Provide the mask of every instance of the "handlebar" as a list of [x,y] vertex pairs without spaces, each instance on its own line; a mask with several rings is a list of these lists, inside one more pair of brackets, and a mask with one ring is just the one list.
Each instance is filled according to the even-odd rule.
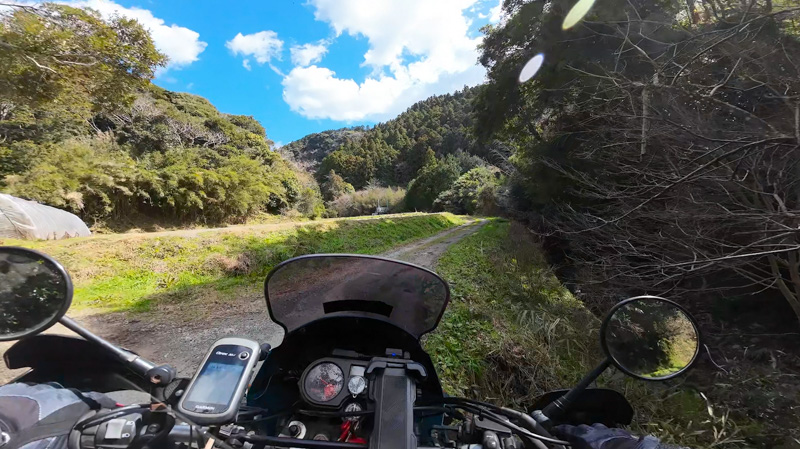
[[[367,449],[367,444],[349,442],[308,440],[276,436],[258,435],[237,424],[223,426],[213,433],[209,433],[209,428],[198,426],[174,410],[163,408],[157,411],[169,413],[150,414],[151,404],[136,404],[109,411],[101,416],[92,416],[76,424],[75,429],[80,432],[89,427],[97,427],[110,420],[115,419],[130,423],[139,422],[130,434],[155,439],[172,444],[186,444],[204,449],[211,438],[217,440],[223,449],[232,449],[229,445],[238,446],[244,441],[272,447],[293,447],[309,449]],[[467,449],[479,449],[483,447],[500,447],[487,443],[492,435],[496,442],[500,432],[509,432],[517,435],[525,447],[534,447],[538,449],[547,449],[551,447],[563,449],[562,444],[569,444],[555,439],[538,423],[526,413],[469,399],[449,397],[438,399],[443,403],[443,407],[424,406],[412,407],[426,410],[432,408],[451,413],[457,408],[474,414],[474,420],[467,423],[465,429],[448,428],[448,430],[458,430],[460,437],[463,429],[469,439],[455,438],[462,441],[479,441],[483,437],[483,445],[473,444],[462,444],[456,447]],[[372,445],[382,446],[373,433],[370,441]],[[139,416],[139,419],[124,419],[125,415]],[[100,432],[89,434],[105,435],[106,430],[100,427]],[[180,424],[175,424],[175,418],[183,420]],[[424,449],[426,446],[417,446],[418,449]],[[545,446],[545,442],[555,446]],[[459,443],[448,439],[452,443]]]
[[[259,442],[282,447],[294,447],[308,449],[367,449],[368,445],[352,443],[326,441],[304,440],[299,440],[291,438],[260,436],[247,436],[247,440],[254,442]],[[183,443],[188,445],[198,441],[198,432],[191,430],[191,426],[186,424],[180,424],[173,427],[169,434],[168,439],[169,443]],[[479,444],[464,444],[457,447],[460,449],[483,449],[483,446]],[[440,448],[425,446],[418,446],[417,449],[442,449]]]
[[66,316],[62,316],[58,321],[63,325],[85,339],[101,347],[127,366],[132,372],[154,384],[158,384],[165,385],[172,381],[177,375],[176,370],[168,365],[162,365],[158,366],[137,354],[119,347],[88,330],[75,321]]
[[[248,435],[241,438],[247,441],[252,442],[256,442],[279,447],[286,447],[312,449],[365,449],[369,446],[363,444],[329,441],[324,441],[300,439],[280,437],[256,435]],[[168,443],[182,443],[190,445],[201,441],[200,448],[205,444],[202,436],[202,432],[194,429],[189,424],[180,424],[174,426],[167,437]]]
[[[368,449],[369,445],[365,444],[331,441],[323,441],[260,435],[247,435],[240,437],[244,440],[253,443],[261,443],[273,447],[301,448],[306,449]],[[183,443],[190,447],[196,443],[200,443],[196,446],[202,449],[206,445],[205,431],[195,428],[187,424],[177,424],[171,430],[167,438],[168,443]],[[457,449],[483,449],[483,444],[460,444]],[[548,449],[541,441],[533,439],[529,440],[537,449]],[[543,436],[552,437],[547,431],[540,427],[536,430],[542,430]],[[417,449],[436,449],[435,447],[423,446],[417,446]],[[556,448],[564,449],[565,447],[557,444]]]
[[[170,443],[165,447],[180,443],[201,448],[206,447],[211,439],[217,440],[222,448],[229,449],[233,446],[240,447],[243,441],[274,447],[294,447],[308,449],[366,449],[369,445],[352,442],[308,440],[277,436],[259,435],[238,424],[225,425],[210,433],[208,427],[200,427],[173,410],[166,408],[151,410],[152,404],[135,404],[108,411],[99,415],[93,415],[76,424],[74,430],[83,433],[86,429],[95,428],[87,431],[89,435],[96,435],[105,441],[108,429],[100,426],[114,419],[136,427],[122,436],[128,439],[119,443],[133,442],[132,436],[136,439],[142,438]],[[569,443],[554,439],[546,429],[525,413],[468,399],[448,397],[439,399],[445,404],[474,414],[473,420],[465,422],[465,428],[446,428],[458,431],[460,441],[483,441],[483,445],[473,444],[462,444],[456,447],[467,449],[479,449],[483,447],[506,447],[506,435],[510,438],[512,433],[522,440],[524,447],[564,449]],[[376,446],[383,446],[373,433],[369,443]],[[420,410],[434,408],[430,406],[419,406]],[[498,437],[502,438],[503,443],[498,445]],[[175,422],[176,418],[181,419],[180,424]],[[448,439],[451,444],[459,442]],[[119,439],[119,435],[109,438]],[[496,444],[490,444],[493,438]],[[422,449],[426,446],[415,446]],[[444,410],[447,406],[438,408]]]

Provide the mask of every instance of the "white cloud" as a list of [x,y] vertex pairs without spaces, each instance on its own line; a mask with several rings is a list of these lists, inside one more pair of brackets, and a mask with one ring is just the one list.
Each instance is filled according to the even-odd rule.
[[[467,37],[468,22],[462,11],[468,8],[477,0],[441,0],[434,2],[427,0],[388,0],[377,2],[370,0],[311,0],[311,4],[316,7],[315,16],[318,20],[329,22],[337,33],[347,32],[352,35],[362,35],[368,37],[370,48],[364,56],[364,64],[379,67],[401,63],[401,55],[405,51],[413,55],[427,56],[431,59],[438,58],[453,59],[448,53],[463,57],[465,53],[474,53],[477,41]],[[439,65],[448,65],[444,60]],[[470,59],[469,65],[475,61]]]
[[474,66],[461,73],[441,78],[436,82],[430,84],[415,82],[408,77],[407,72],[400,72],[394,76],[370,77],[360,84],[351,79],[337,78],[334,72],[326,68],[313,65],[309,67],[295,67],[283,80],[283,97],[292,110],[308,118],[317,119],[326,118],[343,121],[353,121],[367,119],[383,121],[394,117],[416,102],[437,94],[452,92],[466,85],[476,85],[484,80],[485,72],[482,67]]
[[372,74],[363,82],[340,78],[330,69],[313,65],[309,67],[295,67],[283,80],[283,97],[292,110],[310,118],[327,118],[346,121],[388,118],[400,112],[415,102],[433,94],[449,92],[456,88],[480,83],[484,78],[484,68],[476,66],[478,55],[477,46],[481,38],[469,38],[469,19],[463,14],[478,0],[386,0],[377,2],[372,0],[309,0],[315,8],[315,18],[329,23],[337,34],[346,33],[355,36],[365,36],[370,44],[362,65],[372,68]]
[[251,70],[251,67],[249,59],[245,58],[244,60],[243,58],[242,64],[245,69],[249,71]]
[[154,16],[151,11],[135,7],[127,8],[119,5],[109,0],[78,0],[62,2],[71,6],[84,7],[89,7],[98,11],[105,19],[117,15],[137,20],[144,28],[149,30],[157,49],[169,57],[169,62],[167,68],[179,68],[184,67],[198,60],[200,54],[207,48],[207,43],[199,40],[200,34],[188,28],[179,26],[175,24],[167,25],[164,20]]
[[292,64],[299,66],[307,66],[314,63],[319,62],[328,51],[327,42],[323,40],[315,44],[310,42],[300,46],[294,46],[290,48]]
[[327,68],[313,66],[307,67],[295,67],[283,81],[284,90],[283,96],[293,111],[309,118],[332,118],[336,120],[357,120],[369,115],[381,112],[393,104],[405,89],[405,84],[395,78],[387,77],[376,79],[369,78],[360,85],[353,80],[336,78],[335,73]]
[[498,0],[498,4],[494,7],[490,9],[489,14],[489,22],[493,24],[499,23],[502,18],[502,12],[503,0]]
[[283,43],[274,31],[268,30],[246,35],[239,33],[231,40],[226,42],[226,47],[233,52],[234,55],[252,56],[258,64],[263,64],[268,63],[273,59],[280,59]]

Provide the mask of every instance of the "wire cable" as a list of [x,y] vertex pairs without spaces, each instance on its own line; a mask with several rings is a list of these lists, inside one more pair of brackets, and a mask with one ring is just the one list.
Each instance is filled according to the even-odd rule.
[[75,430],[81,431],[89,427],[93,427],[120,416],[123,416],[135,412],[149,410],[150,408],[150,404],[136,404],[110,410],[104,413],[96,414],[78,423],[74,426]]
[[491,411],[480,407],[485,405],[487,408],[498,409],[502,412],[502,408],[489,404],[479,406],[474,403],[482,404],[480,402],[461,398],[444,398],[441,402],[454,404],[463,409],[472,413],[509,428],[518,434],[526,437],[535,439],[552,444],[567,446],[571,446],[570,442],[547,437],[533,433],[507,420]]

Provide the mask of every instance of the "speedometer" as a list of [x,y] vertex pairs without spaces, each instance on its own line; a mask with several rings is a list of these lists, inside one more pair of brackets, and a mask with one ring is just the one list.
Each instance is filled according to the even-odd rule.
[[344,384],[344,375],[342,369],[336,364],[329,362],[323,362],[313,367],[307,374],[304,383],[304,390],[308,397],[317,402],[326,402],[330,401],[336,397],[342,389]]

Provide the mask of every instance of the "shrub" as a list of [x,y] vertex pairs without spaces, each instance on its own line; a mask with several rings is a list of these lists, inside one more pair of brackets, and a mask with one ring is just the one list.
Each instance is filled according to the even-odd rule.
[[314,188],[308,187],[303,190],[299,199],[295,206],[298,211],[306,217],[316,219],[325,215],[326,209],[318,190]]
[[135,195],[144,196],[137,186],[140,177],[135,162],[109,138],[103,136],[92,139],[74,139],[40,149],[39,157],[26,172],[18,175],[10,175],[5,178],[6,191],[13,195],[37,201],[74,212],[90,218],[97,218],[107,216],[117,208],[122,208],[134,202]]
[[351,194],[355,192],[354,186],[347,182],[333,170],[330,170],[326,176],[324,181],[320,186],[323,197],[326,201],[333,201],[339,197],[346,194]]
[[255,118],[251,116],[226,114],[225,116],[230,122],[239,127],[243,129],[259,136],[266,137],[266,133],[265,129]]
[[29,169],[35,162],[41,152],[42,147],[29,140],[23,140],[21,141],[12,142],[7,145],[0,145],[0,185],[2,185],[3,179],[6,175],[17,173],[21,173]]
[[434,209],[443,210],[459,214],[473,214],[480,211],[484,212],[493,209],[494,201],[493,202],[494,192],[498,184],[499,169],[493,167],[478,167],[472,169],[457,179],[451,188],[441,193],[437,198],[434,204]]
[[372,187],[367,189],[348,194],[343,195],[334,201],[329,206],[333,214],[344,217],[349,216],[368,215],[375,212],[377,206],[388,207],[389,212],[397,212],[402,208],[402,204],[406,194],[405,189],[394,187]]
[[410,210],[430,210],[439,194],[447,189],[459,178],[460,172],[460,167],[457,160],[452,157],[448,157],[440,161],[434,159],[428,162],[420,169],[419,174],[416,178],[409,183],[408,191],[406,197],[406,208]]
[[[289,192],[288,196],[292,205],[299,215],[309,218],[315,219],[324,215],[326,211],[319,185],[311,175],[302,171],[291,172],[297,177],[288,183],[289,187]],[[284,217],[287,214],[283,213]]]
[[151,152],[136,160],[107,133],[91,138],[76,138],[56,144],[38,146],[38,155],[25,172],[5,177],[5,191],[13,195],[69,210],[91,220],[122,217],[137,213],[183,220],[208,222],[239,221],[261,211],[278,212],[295,206],[303,215],[314,217],[322,215],[324,209],[319,191],[312,177],[306,176],[304,181],[281,159],[266,163],[243,154],[222,155],[210,148],[174,148],[163,152]]
[[241,155],[225,158],[206,148],[173,149],[164,154],[152,153],[145,160],[145,168],[156,176],[148,187],[154,206],[181,218],[217,221],[228,219],[239,220],[261,210],[276,212],[282,207],[288,205],[287,190],[278,173],[256,160]]

